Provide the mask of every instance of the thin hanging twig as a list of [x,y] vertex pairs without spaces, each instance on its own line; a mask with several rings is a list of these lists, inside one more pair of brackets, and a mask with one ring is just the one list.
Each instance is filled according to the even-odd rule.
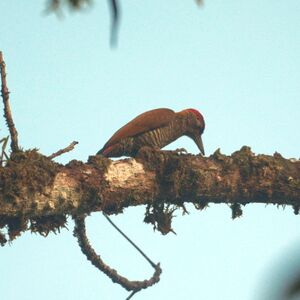
[[87,237],[86,233],[85,220],[85,216],[77,216],[73,218],[75,222],[74,232],[74,236],[77,237],[79,246],[80,246],[81,250],[86,256],[89,261],[98,269],[104,273],[115,283],[117,283],[127,290],[132,292],[127,299],[129,299],[137,292],[143,289],[145,289],[157,283],[160,279],[160,275],[162,271],[159,263],[153,266],[155,270],[154,274],[152,276],[149,280],[139,281],[131,281],[124,277],[118,274],[117,271],[107,266],[101,258],[95,251],[92,247]]
[[18,140],[18,134],[14,124],[10,107],[9,98],[9,91],[7,87],[6,76],[6,67],[1,50],[0,53],[0,63],[1,83],[2,83],[1,90],[1,95],[3,99],[4,107],[4,116],[6,120],[6,123],[8,127],[10,133],[11,139],[11,148],[12,152],[16,152],[19,151]]
[[125,299],[127,300],[131,299],[137,292],[138,291],[134,291]]
[[148,261],[150,265],[154,268],[156,267],[156,265],[135,243],[122,231],[120,230],[106,213],[103,213],[103,214],[105,217],[114,228],[130,243],[144,258]]

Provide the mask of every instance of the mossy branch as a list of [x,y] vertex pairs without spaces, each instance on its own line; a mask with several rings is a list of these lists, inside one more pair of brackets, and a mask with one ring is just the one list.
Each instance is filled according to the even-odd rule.
[[[66,165],[60,165],[34,150],[13,153],[4,167],[0,167],[0,245],[4,245],[19,236],[23,231],[28,230],[47,236],[50,231],[59,232],[61,228],[66,227],[67,216],[72,216],[75,220],[75,235],[83,252],[91,262],[113,280],[132,292],[128,299],[137,292],[158,282],[161,271],[159,264],[154,266],[155,272],[149,280],[141,281],[130,281],[105,264],[95,252],[87,239],[83,216],[95,211],[102,211],[107,214],[120,214],[126,206],[147,205],[144,222],[151,224],[163,234],[174,232],[171,226],[172,214],[176,208],[185,208],[185,203],[193,203],[197,209],[204,209],[210,202],[230,204],[233,219],[242,215],[241,205],[252,203],[261,203],[293,206],[295,214],[299,212],[300,202],[300,161],[286,159],[276,152],[273,156],[261,155],[254,155],[248,147],[244,147],[230,156],[222,155],[219,150],[207,158],[201,156],[173,154],[175,152],[148,150],[134,159],[128,159],[115,161],[99,156],[91,156],[87,163],[72,161]],[[7,229],[7,234],[2,233],[1,229]]]
[[0,228],[8,225],[10,219],[22,218],[25,223],[37,218],[86,214],[96,211],[102,211],[108,214],[117,214],[122,212],[125,207],[140,205],[148,205],[145,221],[152,224],[162,232],[167,233],[171,231],[170,223],[174,209],[170,209],[170,205],[183,208],[185,203],[193,203],[197,209],[202,209],[209,203],[224,203],[232,205],[233,217],[241,215],[241,205],[252,203],[261,203],[293,206],[295,213],[298,213],[300,205],[300,161],[287,159],[277,153],[272,156],[264,155],[254,155],[248,147],[244,147],[230,156],[223,155],[218,150],[208,158],[191,155],[179,155],[162,151],[151,151],[135,159],[112,161],[106,158],[92,155],[87,163],[72,161],[66,165],[59,165],[34,150],[13,154],[4,167],[0,168]]

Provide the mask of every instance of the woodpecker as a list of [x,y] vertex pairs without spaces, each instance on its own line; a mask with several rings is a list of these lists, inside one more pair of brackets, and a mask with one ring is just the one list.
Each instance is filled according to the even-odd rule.
[[124,156],[135,157],[140,149],[145,146],[157,149],[160,149],[164,147],[182,136],[187,136],[193,139],[202,154],[205,155],[204,149],[201,136],[205,128],[205,123],[202,115],[197,109],[186,109],[179,112],[174,112],[173,110],[165,108],[161,108],[148,111],[141,114],[125,125],[117,131],[115,133],[97,153],[97,155],[102,155],[108,157],[117,157]]
[[[141,148],[148,147],[156,149],[160,149],[164,147],[184,135],[193,139],[202,154],[205,155],[204,149],[201,137],[205,128],[205,123],[202,115],[197,109],[186,109],[176,113],[173,110],[165,108],[161,108],[152,110],[151,110],[141,114],[115,132],[113,136],[108,140],[101,150],[97,151],[97,155],[102,155],[106,157],[115,157],[126,156],[135,157]],[[104,216],[147,260],[153,267],[157,266],[117,227],[105,212],[103,212]],[[133,292],[128,298],[132,296],[136,292]]]

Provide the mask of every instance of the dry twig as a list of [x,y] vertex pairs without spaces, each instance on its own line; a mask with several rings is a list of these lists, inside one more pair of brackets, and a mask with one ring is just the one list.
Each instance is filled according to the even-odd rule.
[[9,91],[7,87],[6,76],[6,66],[4,61],[3,58],[2,52],[0,50],[0,69],[2,86],[1,87],[1,95],[3,99],[4,107],[4,115],[10,133],[11,139],[11,148],[12,152],[16,152],[19,151],[18,140],[18,134],[14,124],[10,107],[9,100]]
[[[89,5],[93,1],[87,0],[69,0],[65,1],[57,0],[48,0],[48,4],[45,10],[46,15],[50,12],[55,12],[59,18],[63,16],[62,10],[61,8],[64,3],[67,3],[70,8],[80,10],[78,9],[83,9],[85,5]],[[119,1],[117,0],[108,0],[108,3],[111,16],[110,38],[110,43],[111,47],[116,46],[117,40],[117,34],[120,17],[120,8]]]
[[0,140],[0,144],[3,143],[2,146],[2,150],[0,158],[0,166],[2,166],[4,161],[4,156],[6,160],[8,160],[8,156],[5,151],[9,137],[8,135],[7,137],[3,138]]
[[52,159],[61,155],[65,153],[73,150],[76,144],[77,146],[78,142],[77,141],[73,141],[70,145],[54,153],[47,157],[50,159]]

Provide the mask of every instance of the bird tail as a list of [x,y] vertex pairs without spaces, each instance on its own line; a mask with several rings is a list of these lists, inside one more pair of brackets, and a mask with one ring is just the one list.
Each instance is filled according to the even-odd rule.
[[96,155],[102,155],[103,153],[103,148],[97,152]]
[[106,147],[108,148],[104,147],[95,154],[97,155],[102,155],[108,157],[109,157],[109,156],[111,152],[114,148],[114,145],[108,147]]

